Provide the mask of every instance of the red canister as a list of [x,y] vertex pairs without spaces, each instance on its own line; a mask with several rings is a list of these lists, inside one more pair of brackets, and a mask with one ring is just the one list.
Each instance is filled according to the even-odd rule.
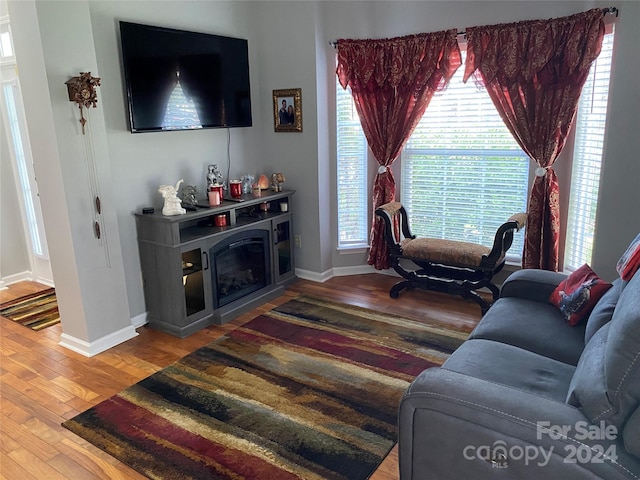
[[219,214],[214,216],[214,225],[217,226],[226,226],[227,224],[227,218],[225,214]]
[[242,197],[242,184],[240,180],[231,180],[229,184],[230,190],[230,194],[232,198],[239,199]]
[[223,191],[223,186],[221,185],[215,184],[210,187],[210,191],[213,192],[213,191],[217,191],[219,195],[220,201],[222,201],[224,192]]

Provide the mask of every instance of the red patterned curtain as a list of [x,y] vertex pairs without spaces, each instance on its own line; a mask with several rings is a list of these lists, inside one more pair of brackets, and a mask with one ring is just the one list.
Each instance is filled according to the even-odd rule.
[[588,75],[591,64],[599,54],[604,34],[604,12],[599,8],[575,15],[549,20],[540,20],[490,26],[467,28],[467,55],[464,80],[473,74],[476,80],[485,85],[492,100],[510,131],[523,149],[538,165],[529,201],[523,261],[523,268],[539,268],[558,271],[559,213],[559,187],[552,166],[562,149],[571,126],[582,89]]
[[[399,155],[404,144],[411,134],[425,111],[435,91],[445,87],[461,63],[461,54],[457,43],[455,30],[378,40],[341,40],[337,41],[338,63],[336,73],[343,88],[350,88],[367,142],[379,165],[373,188],[373,210],[395,199],[395,181],[390,166]],[[370,239],[371,243],[368,262],[377,269],[389,268],[389,253],[383,237],[383,223],[374,214]]]

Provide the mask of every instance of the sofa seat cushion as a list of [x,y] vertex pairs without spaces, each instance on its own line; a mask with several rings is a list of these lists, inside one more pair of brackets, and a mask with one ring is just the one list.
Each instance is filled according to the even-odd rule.
[[575,327],[569,326],[558,309],[549,303],[543,303],[516,297],[505,297],[496,301],[471,334],[469,338],[492,340],[515,346],[570,365],[576,365],[584,348],[584,340],[585,322]]
[[575,370],[573,366],[503,343],[486,340],[468,340],[451,355],[442,368],[533,394],[564,403],[566,398],[570,382]]

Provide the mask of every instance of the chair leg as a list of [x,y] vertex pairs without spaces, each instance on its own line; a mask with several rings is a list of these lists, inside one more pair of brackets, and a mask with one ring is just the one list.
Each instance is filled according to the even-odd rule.
[[[499,288],[491,281],[491,277],[479,271],[467,271],[421,262],[413,262],[422,268],[414,271],[406,270],[397,262],[392,263],[393,269],[405,279],[397,283],[390,289],[389,296],[394,299],[399,297],[400,291],[417,288],[457,295],[465,299],[472,300],[480,305],[482,316],[486,313],[492,304],[499,298],[500,292]],[[476,290],[486,286],[492,293],[492,302],[487,302]]]
[[398,298],[400,293],[404,288],[409,289],[413,288],[412,282],[407,280],[396,283],[392,288],[391,287],[389,294],[390,298]]
[[499,298],[500,292],[499,288],[492,282],[488,282],[486,286],[489,288],[492,293],[494,303]]
[[488,303],[481,295],[474,291],[465,291],[460,294],[463,298],[472,300],[479,304],[481,310],[481,314],[484,316],[490,308],[492,304]]

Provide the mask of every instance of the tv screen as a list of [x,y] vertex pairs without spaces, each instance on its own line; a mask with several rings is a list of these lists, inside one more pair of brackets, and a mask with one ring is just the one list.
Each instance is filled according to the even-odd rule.
[[120,22],[121,43],[130,127],[132,133],[159,131],[188,130],[207,128],[246,127],[252,125],[248,55],[248,40],[216,35],[192,32],[125,22]]

